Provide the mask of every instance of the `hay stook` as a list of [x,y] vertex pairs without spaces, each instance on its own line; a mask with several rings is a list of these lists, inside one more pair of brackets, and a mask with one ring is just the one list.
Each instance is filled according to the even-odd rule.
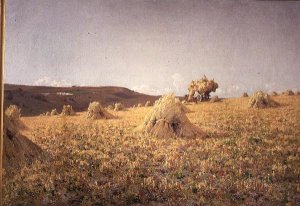
[[143,131],[151,135],[158,137],[202,137],[206,136],[206,133],[196,126],[191,123],[186,115],[186,112],[182,109],[182,105],[180,101],[176,100],[175,96],[172,94],[170,95],[162,96],[156,103],[150,112],[146,116],[142,125],[137,130]]
[[249,100],[249,108],[263,108],[274,107],[279,106],[279,103],[274,100],[267,94],[261,91],[258,91],[254,93]]
[[109,119],[114,117],[113,115],[106,111],[100,103],[96,101],[92,102],[89,105],[87,113],[87,118],[90,119]]

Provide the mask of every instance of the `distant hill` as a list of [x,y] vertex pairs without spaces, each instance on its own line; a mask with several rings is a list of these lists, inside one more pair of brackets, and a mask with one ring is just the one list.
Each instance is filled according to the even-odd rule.
[[27,116],[38,115],[44,112],[50,111],[51,109],[56,108],[60,112],[64,104],[71,104],[75,110],[79,112],[87,110],[89,103],[93,101],[100,101],[104,107],[105,106],[119,102],[123,103],[126,107],[129,107],[139,103],[144,104],[149,100],[153,103],[160,96],[153,96],[140,93],[131,90],[127,88],[111,86],[95,87],[79,87],[75,86],[71,87],[59,87],[37,86],[14,85],[10,84],[5,84],[4,89],[5,90],[4,97],[4,108],[7,108],[10,104],[14,104],[18,106],[22,109],[22,115]]

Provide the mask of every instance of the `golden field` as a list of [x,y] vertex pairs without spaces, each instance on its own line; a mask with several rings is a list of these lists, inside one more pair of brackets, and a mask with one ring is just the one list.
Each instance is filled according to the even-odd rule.
[[[186,114],[193,124],[198,126],[208,133],[208,138],[158,138],[135,132],[135,128],[142,123],[144,117],[151,107],[136,108],[125,111],[109,111],[118,118],[106,120],[87,120],[84,112],[71,117],[48,116],[22,117],[25,128],[21,132],[42,148],[44,152],[36,161],[20,170],[13,178],[5,178],[4,191],[4,203],[8,205],[191,205],[300,205],[300,96],[282,96],[274,97],[282,106],[266,109],[247,109],[248,98],[227,99],[216,103],[202,103],[186,106],[194,112]],[[5,176],[9,176],[11,171],[6,171]]]

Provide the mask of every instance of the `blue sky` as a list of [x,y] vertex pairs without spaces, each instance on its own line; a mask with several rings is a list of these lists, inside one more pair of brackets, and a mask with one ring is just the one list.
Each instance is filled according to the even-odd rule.
[[219,84],[218,95],[222,97],[239,96],[245,91],[250,93],[256,90],[273,91],[273,90],[300,89],[300,2],[256,1],[176,1],[110,0],[106,1],[92,0],[20,0],[7,2],[5,83],[19,84],[63,86],[77,85],[84,86],[105,86],[110,85],[127,87],[134,90],[150,94],[162,94],[174,91],[178,96],[187,93],[187,86],[192,79],[199,79],[205,74],[210,78],[214,78]]

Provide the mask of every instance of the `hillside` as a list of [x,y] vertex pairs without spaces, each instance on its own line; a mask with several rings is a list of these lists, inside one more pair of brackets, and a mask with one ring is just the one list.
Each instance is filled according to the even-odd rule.
[[5,90],[4,109],[11,104],[19,106],[22,110],[22,116],[29,116],[37,115],[49,111],[55,107],[60,112],[63,105],[68,104],[72,105],[75,111],[82,111],[86,110],[90,102],[95,101],[100,101],[105,106],[119,102],[123,103],[127,107],[140,103],[144,104],[145,102],[149,100],[153,103],[159,96],[152,96],[139,93],[126,88],[110,86],[100,87],[79,87],[75,86],[71,87],[58,87],[36,86],[15,85],[5,84]]

